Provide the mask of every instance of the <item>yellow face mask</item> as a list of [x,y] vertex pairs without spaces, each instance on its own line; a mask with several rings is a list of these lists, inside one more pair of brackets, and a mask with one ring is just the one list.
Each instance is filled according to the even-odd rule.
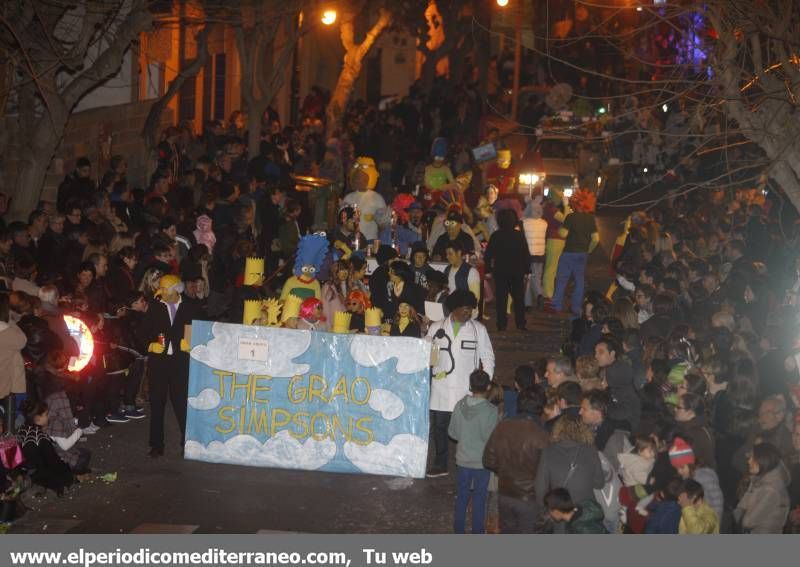
[[352,167],[350,175],[350,184],[357,190],[363,186],[368,190],[374,190],[377,184],[379,175],[373,159],[369,157],[358,157]]
[[500,168],[505,169],[509,168],[511,164],[512,159],[510,150],[498,150],[497,155],[498,155],[497,159],[497,163]]

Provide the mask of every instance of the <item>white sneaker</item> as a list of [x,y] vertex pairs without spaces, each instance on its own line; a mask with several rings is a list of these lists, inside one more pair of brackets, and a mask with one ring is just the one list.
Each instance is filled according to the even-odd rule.
[[93,424],[90,425],[82,430],[85,435],[91,435],[96,433],[100,428],[97,426]]

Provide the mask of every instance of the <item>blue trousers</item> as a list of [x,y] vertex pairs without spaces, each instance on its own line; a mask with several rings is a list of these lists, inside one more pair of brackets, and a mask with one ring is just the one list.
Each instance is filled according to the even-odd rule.
[[454,518],[454,533],[465,534],[465,520],[467,508],[471,496],[472,499],[472,534],[485,534],[485,523],[488,494],[488,485],[490,477],[490,471],[486,469],[474,469],[457,466],[457,489]]
[[588,257],[588,253],[563,252],[559,260],[556,276],[555,287],[552,303],[553,308],[558,311],[562,311],[564,307],[564,297],[568,283],[571,277],[575,279],[573,288],[571,309],[574,314],[580,316],[581,312],[585,285],[585,271]]

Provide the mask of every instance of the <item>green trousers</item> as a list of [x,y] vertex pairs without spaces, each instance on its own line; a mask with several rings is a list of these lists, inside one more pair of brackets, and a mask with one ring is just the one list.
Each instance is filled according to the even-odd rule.
[[561,239],[546,239],[546,252],[542,286],[544,297],[550,299],[553,297],[555,285],[555,278],[558,266],[558,262],[565,245],[565,240]]

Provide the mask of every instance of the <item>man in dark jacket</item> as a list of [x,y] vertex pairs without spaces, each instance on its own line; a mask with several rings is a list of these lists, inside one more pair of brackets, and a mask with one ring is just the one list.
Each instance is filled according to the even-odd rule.
[[144,315],[139,330],[139,340],[148,346],[148,376],[150,388],[151,415],[149,444],[151,449],[148,456],[156,458],[164,455],[164,421],[166,402],[169,397],[181,431],[181,446],[184,442],[187,410],[189,360],[189,346],[184,339],[185,327],[195,319],[203,319],[203,314],[196,303],[181,300],[182,282],[176,275],[166,275],[161,278],[157,292],[158,299],[153,301]]
[[487,272],[492,272],[496,286],[497,324],[498,331],[504,331],[507,325],[507,298],[510,293],[513,302],[515,321],[518,330],[525,330],[526,326],[524,298],[524,283],[525,275],[530,272],[529,252],[526,239],[522,232],[516,229],[518,221],[516,214],[512,209],[503,209],[498,215],[499,228],[491,237],[485,252],[484,260]]
[[638,426],[641,413],[641,401],[634,386],[633,370],[630,364],[622,358],[623,349],[619,342],[613,336],[605,335],[595,344],[595,358],[604,374],[612,400],[612,404],[609,408],[609,417],[619,421],[625,421],[634,429]]
[[542,426],[539,417],[546,401],[546,396],[543,387],[536,385],[519,393],[517,405],[517,415],[498,424],[487,442],[483,457],[484,467],[497,472],[499,481],[499,501],[500,527],[502,533],[535,533],[536,524],[541,512],[536,496],[535,487],[536,474],[542,449],[549,443],[549,436]]
[[607,534],[603,522],[604,517],[602,509],[596,501],[591,498],[576,505],[567,490],[563,488],[556,488],[545,494],[545,504],[552,520],[556,522],[566,522],[565,533],[570,534]]
[[595,437],[595,447],[604,454],[611,463],[615,470],[619,469],[618,455],[623,452],[627,452],[632,448],[628,440],[631,430],[628,422],[618,422],[607,417],[610,401],[607,391],[593,390],[586,394],[581,403],[580,415],[583,422],[591,428]]
[[58,211],[67,214],[70,203],[79,205],[82,208],[88,206],[96,189],[95,183],[91,178],[91,163],[87,157],[82,157],[77,160],[74,172],[67,176],[59,187],[57,195],[57,207]]

